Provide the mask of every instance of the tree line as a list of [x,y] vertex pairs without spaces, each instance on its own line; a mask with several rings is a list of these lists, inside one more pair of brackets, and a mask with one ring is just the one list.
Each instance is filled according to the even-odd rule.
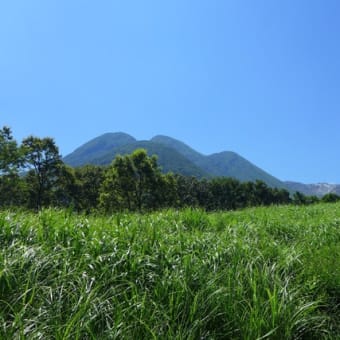
[[[146,150],[142,149],[135,150],[132,154],[116,157],[109,166],[99,166],[89,165],[73,168],[64,164],[55,141],[50,137],[42,138],[30,136],[22,140],[20,144],[14,139],[10,128],[4,126],[0,131],[0,207],[4,208],[13,207],[19,207],[38,210],[44,207],[67,207],[76,211],[101,211],[107,213],[118,211],[146,211],[167,208],[198,207],[208,210],[233,210],[253,206],[280,204],[310,204],[320,201],[318,197],[306,196],[298,191],[292,195],[285,189],[271,188],[261,181],[251,182],[241,182],[233,178],[198,179],[171,173],[163,173],[158,165],[156,156],[148,156]],[[340,197],[334,194],[327,194],[321,200],[326,202],[338,201]]]

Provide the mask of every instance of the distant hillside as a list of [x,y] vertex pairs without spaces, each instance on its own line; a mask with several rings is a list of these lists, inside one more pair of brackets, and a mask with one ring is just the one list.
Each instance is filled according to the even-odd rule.
[[162,169],[164,173],[171,172],[177,173],[188,176],[194,176],[200,178],[209,176],[209,174],[189,160],[175,150],[161,144],[156,143],[149,141],[136,141],[136,142],[118,147],[113,148],[111,151],[102,154],[93,160],[92,164],[103,165],[110,164],[117,154],[123,155],[132,153],[135,150],[141,148],[146,149],[149,155],[157,155],[158,159],[158,163]]
[[292,191],[298,191],[306,195],[311,196],[313,195],[321,197],[329,193],[334,193],[338,195],[340,195],[340,185],[334,184],[323,183],[311,184],[305,184],[296,182],[288,181],[287,181],[283,183],[285,183],[286,187]]
[[99,158],[103,157],[109,152],[123,146],[136,142],[136,139],[129,135],[121,132],[115,133],[107,133],[95,138],[84,144],[65,157],[64,158],[65,163],[75,167],[80,166],[87,164],[97,164],[95,160]]
[[184,175],[199,177],[233,177],[242,181],[250,181],[261,180],[273,187],[285,187],[284,183],[253,164],[236,153],[227,151],[210,155],[203,155],[182,142],[167,136],[163,136],[159,135],[154,137],[149,141],[139,141],[125,133],[107,133],[92,140],[86,143],[64,158],[64,162],[72,166],[81,166],[87,164],[105,165],[110,164],[117,154],[127,154],[132,152],[138,148],[142,148],[146,149],[149,155],[157,154],[159,164],[164,172],[170,171]]
[[166,136],[159,135],[152,138],[151,141],[160,144],[164,145],[170,148],[174,149],[181,154],[186,158],[197,165],[201,167],[205,162],[205,160],[206,156],[196,151],[184,143],[173,138]]
[[241,156],[234,152],[228,151],[217,153],[207,156],[201,154],[182,142],[167,136],[155,136],[152,140],[166,145],[175,149],[184,156],[191,160],[195,164],[201,168],[207,173],[214,177],[233,177],[243,181],[254,181],[258,179],[262,180],[272,187],[284,187],[283,183],[277,179],[251,163]]
[[265,182],[270,186],[275,187],[284,187],[284,184],[279,180],[253,164],[247,160],[236,153],[232,152],[223,152],[211,155],[207,157],[207,161],[204,169],[214,176],[225,176],[234,177],[242,181],[256,181],[258,178]]

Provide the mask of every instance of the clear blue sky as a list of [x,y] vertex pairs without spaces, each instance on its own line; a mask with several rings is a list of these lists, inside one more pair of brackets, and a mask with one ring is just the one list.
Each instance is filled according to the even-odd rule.
[[204,154],[228,150],[235,151],[280,179],[306,182],[340,182],[340,1],[336,0],[208,0],[128,1],[102,0],[98,1],[72,0],[12,0],[0,2],[0,126],[9,125],[18,141],[29,135],[54,137],[64,156],[83,143],[105,132],[125,131],[138,139],[148,139],[157,134],[164,134],[182,140]]

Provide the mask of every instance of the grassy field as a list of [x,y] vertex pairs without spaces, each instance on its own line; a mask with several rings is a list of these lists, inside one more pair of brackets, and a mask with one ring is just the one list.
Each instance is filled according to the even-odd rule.
[[0,339],[281,339],[340,339],[340,204],[320,204],[306,207],[293,206],[250,209],[236,212],[208,213],[199,210],[165,211],[143,215],[133,214],[117,214],[111,217],[73,215],[65,211],[45,210],[37,214],[25,212],[0,212]]

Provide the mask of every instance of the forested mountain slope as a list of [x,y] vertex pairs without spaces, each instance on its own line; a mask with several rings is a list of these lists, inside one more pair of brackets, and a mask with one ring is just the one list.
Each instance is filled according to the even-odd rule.
[[81,166],[87,164],[106,165],[110,164],[116,155],[120,154],[124,155],[132,152],[138,148],[142,148],[146,149],[149,155],[157,155],[159,164],[164,172],[173,172],[188,176],[203,177],[232,177],[242,181],[250,181],[261,180],[273,187],[285,187],[284,183],[269,174],[234,152],[226,151],[209,155],[203,155],[184,143],[171,137],[158,135],[154,137],[149,141],[138,141],[130,135],[123,133],[107,133],[92,140],[86,143],[64,158],[65,163],[74,166]]
[[258,179],[262,180],[272,187],[286,187],[283,183],[236,153],[230,151],[226,151],[206,156],[201,154],[182,142],[167,136],[157,136],[152,139],[153,140],[166,145],[175,149],[205,171],[212,177],[232,177],[242,181],[254,181]]
[[93,139],[87,142],[79,147],[70,154],[63,158],[64,162],[72,166],[81,166],[87,164],[97,164],[96,159],[103,157],[107,153],[120,147],[136,142],[136,139],[129,135],[125,133],[119,132],[114,133],[107,133]]

